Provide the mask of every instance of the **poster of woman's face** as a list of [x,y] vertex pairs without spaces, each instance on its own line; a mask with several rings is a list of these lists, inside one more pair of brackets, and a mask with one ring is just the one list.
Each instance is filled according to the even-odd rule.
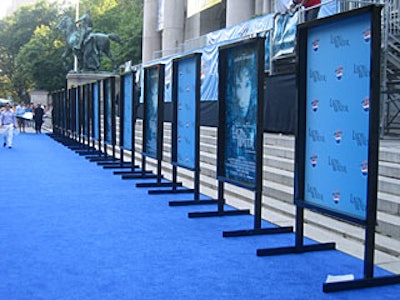
[[243,183],[254,184],[256,173],[256,149],[258,82],[257,77],[258,70],[257,63],[257,47],[242,45],[235,48],[227,49],[226,58],[227,71],[225,89],[225,127],[225,141],[224,145],[225,163],[225,174],[226,178]]

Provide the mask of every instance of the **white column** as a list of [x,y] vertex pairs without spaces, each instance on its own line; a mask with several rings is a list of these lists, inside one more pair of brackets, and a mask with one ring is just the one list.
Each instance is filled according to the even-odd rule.
[[185,0],[164,0],[164,27],[162,33],[162,48],[163,56],[173,54],[181,51],[181,45],[184,41],[184,37],[185,5]]
[[154,58],[153,55],[155,51],[161,50],[161,43],[160,34],[157,29],[158,23],[158,0],[144,0],[143,23],[143,28],[142,51],[142,62],[144,63],[150,61]]
[[255,14],[255,1],[253,0],[227,0],[226,13],[226,27],[229,27],[248,20]]

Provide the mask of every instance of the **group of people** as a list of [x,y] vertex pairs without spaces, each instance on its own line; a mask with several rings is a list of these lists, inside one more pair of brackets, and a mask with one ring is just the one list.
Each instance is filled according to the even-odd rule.
[[38,104],[35,108],[32,103],[27,107],[23,101],[20,104],[16,106],[15,110],[11,107],[10,103],[6,103],[0,114],[0,128],[1,128],[4,141],[3,143],[3,147],[7,147],[11,149],[13,144],[13,140],[14,132],[18,127],[20,132],[25,132],[26,123],[34,119],[36,133],[41,133],[42,124],[45,112],[41,104]]

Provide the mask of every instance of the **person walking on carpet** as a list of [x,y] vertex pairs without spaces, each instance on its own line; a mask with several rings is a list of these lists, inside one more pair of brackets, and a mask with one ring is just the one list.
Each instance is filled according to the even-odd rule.
[[44,110],[41,105],[40,102],[34,110],[34,114],[35,126],[36,133],[41,133],[41,129],[43,122]]
[[12,111],[10,107],[10,103],[6,103],[5,108],[5,109],[0,115],[0,128],[1,126],[4,140],[3,147],[9,146],[8,147],[8,148],[12,148],[14,129],[18,128],[17,127],[16,117],[14,112]]

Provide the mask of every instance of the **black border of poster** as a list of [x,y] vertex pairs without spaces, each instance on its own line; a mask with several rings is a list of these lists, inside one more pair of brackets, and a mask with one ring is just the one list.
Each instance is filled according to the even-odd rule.
[[[298,26],[297,47],[298,57],[297,76],[299,93],[298,102],[298,124],[296,142],[295,168],[296,172],[294,201],[296,205],[296,229],[295,246],[257,250],[257,256],[265,256],[294,253],[301,253],[313,251],[330,250],[335,249],[335,243],[328,243],[304,245],[304,207],[350,222],[360,224],[365,227],[364,275],[362,279],[334,282],[324,282],[323,287],[323,292],[331,292],[395,284],[400,283],[400,275],[378,277],[374,277],[375,225],[376,227],[377,191],[378,151],[379,143],[379,110],[380,88],[380,47],[381,35],[380,30],[382,5],[371,5],[362,8],[301,24]],[[358,16],[363,14],[371,17],[371,53],[370,102],[368,160],[368,171],[367,212],[366,221],[311,204],[304,201],[306,129],[306,91],[306,79],[302,75],[307,73],[307,56],[308,30],[316,26]]]

